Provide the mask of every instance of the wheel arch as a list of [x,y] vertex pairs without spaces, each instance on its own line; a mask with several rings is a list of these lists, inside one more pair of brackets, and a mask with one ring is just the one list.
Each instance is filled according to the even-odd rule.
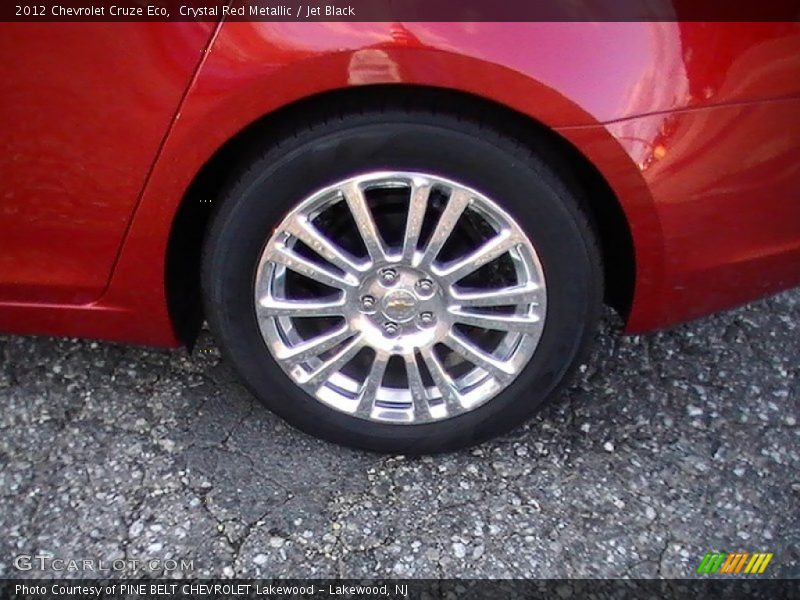
[[545,157],[580,200],[589,215],[601,242],[606,283],[606,303],[615,308],[625,320],[632,309],[636,279],[636,254],[630,222],[620,201],[607,179],[573,140],[580,139],[586,128],[578,128],[576,137],[568,127],[565,135],[506,105],[465,91],[409,84],[375,84],[331,90],[308,96],[285,105],[261,117],[230,138],[210,158],[195,175],[183,196],[172,221],[167,244],[165,268],[165,286],[167,306],[173,327],[180,340],[191,346],[202,324],[203,316],[200,298],[200,265],[203,242],[208,224],[214,212],[214,201],[228,184],[232,165],[242,164],[267,139],[279,139],[292,131],[294,124],[328,114],[334,108],[345,110],[367,110],[371,107],[427,104],[468,119],[478,119],[525,144],[533,151]]

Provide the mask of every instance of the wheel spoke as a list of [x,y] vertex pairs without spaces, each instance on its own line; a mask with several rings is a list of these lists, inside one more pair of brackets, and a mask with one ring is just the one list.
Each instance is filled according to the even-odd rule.
[[506,382],[512,374],[508,369],[507,363],[498,360],[470,342],[452,331],[450,331],[444,343],[452,350],[474,365],[481,368],[500,382]]
[[285,231],[300,240],[321,256],[346,273],[356,274],[362,270],[363,266],[357,263],[355,258],[347,254],[343,250],[303,216],[297,216],[287,224]]
[[430,418],[430,410],[425,392],[425,388],[417,361],[415,355],[409,353],[404,356],[409,389],[412,399],[412,407],[415,420],[426,420]]
[[368,205],[363,191],[357,183],[351,183],[342,188],[342,192],[355,222],[370,258],[374,262],[382,261],[387,256],[379,233],[371,211]]
[[491,330],[506,331],[510,331],[522,333],[535,333],[540,327],[540,318],[536,315],[513,315],[470,313],[451,308],[449,312],[453,320],[458,323]]
[[381,354],[376,354],[361,390],[358,401],[358,406],[356,410],[357,415],[368,418],[372,414],[378,390],[381,386],[388,362],[388,358]]
[[295,272],[330,287],[342,289],[358,285],[358,279],[350,274],[341,275],[309,260],[301,256],[291,249],[278,243],[267,257],[271,262],[282,265]]
[[411,190],[402,257],[403,261],[412,261],[417,249],[420,234],[426,211],[431,190],[431,185],[427,182],[423,183],[415,181]]
[[519,243],[519,238],[510,231],[504,231],[483,244],[473,252],[443,268],[439,275],[449,282],[454,283],[458,281],[506,253]]
[[541,295],[541,288],[535,284],[530,283],[520,286],[516,286],[494,290],[488,289],[484,291],[458,292],[453,292],[452,297],[455,303],[463,307],[484,307],[532,304],[537,304]]
[[441,215],[428,243],[423,254],[420,266],[422,268],[428,267],[433,263],[453,231],[460,217],[466,208],[470,200],[469,194],[463,190],[456,190],[451,195],[446,206]]
[[281,300],[270,296],[261,299],[257,304],[257,312],[260,317],[322,317],[343,316],[345,303],[343,297],[335,300]]
[[358,334],[343,346],[338,352],[305,378],[301,383],[317,386],[323,383],[332,375],[348,363],[363,347],[362,336]]
[[436,386],[440,392],[446,407],[448,415],[458,414],[463,409],[459,393],[456,389],[450,377],[446,372],[431,348],[422,348],[420,353]]
[[345,325],[328,333],[310,339],[291,347],[284,349],[276,353],[277,358],[281,360],[285,360],[292,364],[296,364],[318,356],[321,354],[334,348],[354,335],[348,326]]
[[[482,406],[507,387],[537,352],[547,313],[548,297],[544,274],[537,251],[525,231],[504,208],[474,189],[431,173],[388,169],[350,176],[310,192],[277,225],[263,248],[253,288],[257,321],[266,348],[292,382],[317,401],[353,420],[410,425],[445,421]],[[389,196],[403,202],[398,220],[384,220],[382,198]],[[487,335],[493,339],[491,347],[480,341]],[[484,272],[497,265],[490,276],[483,277]]]

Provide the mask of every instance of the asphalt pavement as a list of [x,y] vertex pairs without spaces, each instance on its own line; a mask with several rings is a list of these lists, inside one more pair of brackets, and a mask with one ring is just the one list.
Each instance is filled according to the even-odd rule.
[[[763,577],[800,577],[800,290],[661,333],[622,338],[610,313],[598,336],[593,355],[567,390],[532,421],[506,437],[457,454],[418,458],[373,455],[330,445],[293,430],[254,401],[204,332],[193,355],[86,341],[0,336],[0,577],[65,576],[122,575],[312,577],[691,577],[706,551],[775,553]],[[69,561],[85,559],[99,571],[69,570]]]

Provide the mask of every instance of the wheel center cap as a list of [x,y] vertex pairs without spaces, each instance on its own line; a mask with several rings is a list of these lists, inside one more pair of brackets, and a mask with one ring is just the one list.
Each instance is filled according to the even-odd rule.
[[403,323],[414,319],[417,313],[418,304],[418,300],[414,294],[407,290],[400,289],[391,291],[385,295],[382,301],[382,312],[387,318],[397,322]]

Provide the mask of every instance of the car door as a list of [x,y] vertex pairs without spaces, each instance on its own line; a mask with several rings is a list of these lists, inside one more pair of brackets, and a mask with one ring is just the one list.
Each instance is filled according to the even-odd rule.
[[216,25],[212,23],[119,23],[4,23],[0,25],[0,247],[0,303],[88,303],[100,297],[107,284],[125,231],[148,175]]

